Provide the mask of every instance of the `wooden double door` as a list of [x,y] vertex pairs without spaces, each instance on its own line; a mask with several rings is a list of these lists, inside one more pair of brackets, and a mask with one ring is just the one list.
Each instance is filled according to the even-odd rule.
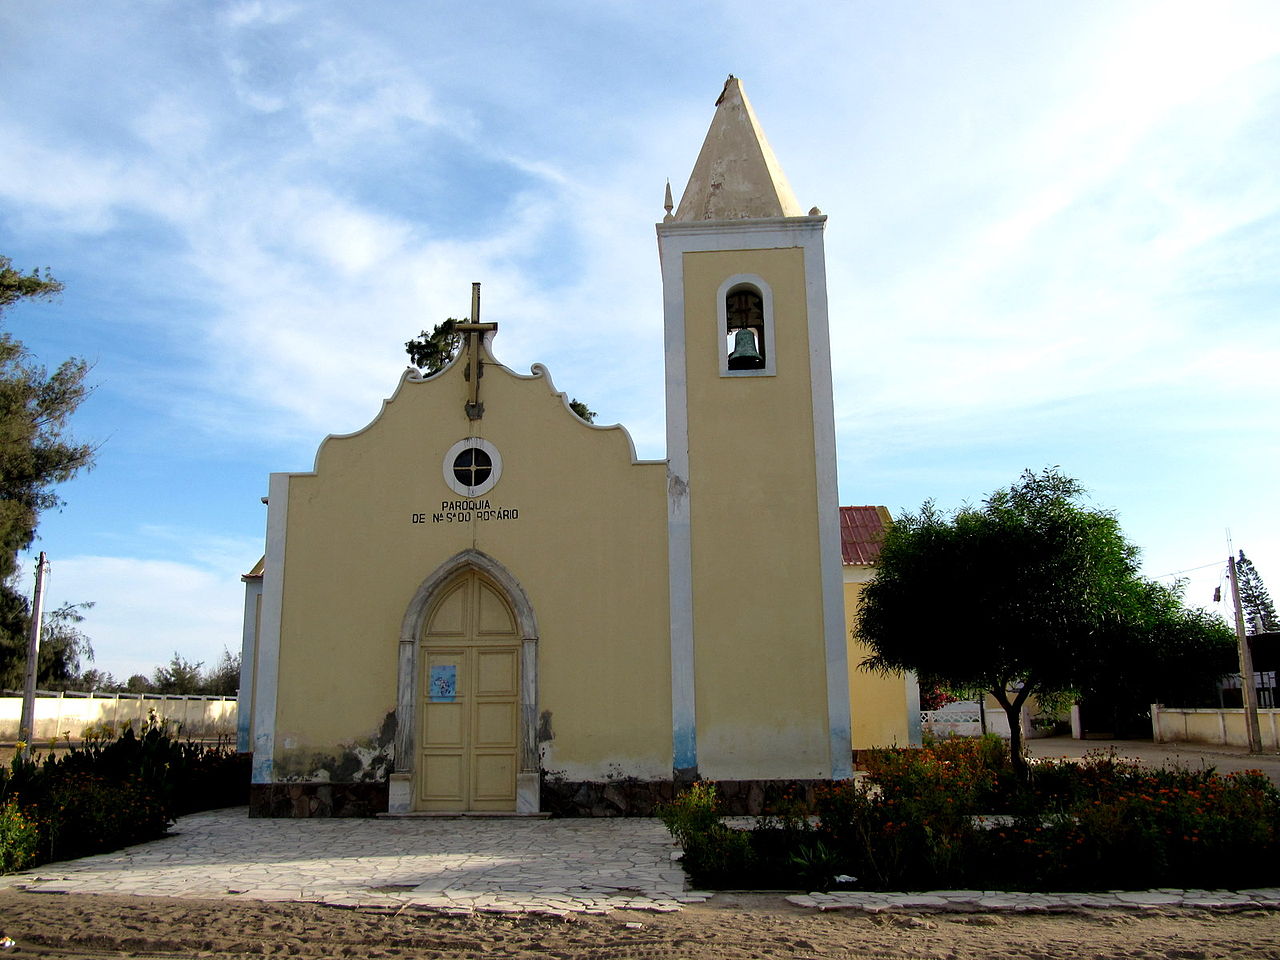
[[497,588],[478,573],[468,572],[446,585],[428,615],[420,649],[419,696],[415,807],[424,811],[514,811],[516,806],[520,705],[520,640],[511,608]]

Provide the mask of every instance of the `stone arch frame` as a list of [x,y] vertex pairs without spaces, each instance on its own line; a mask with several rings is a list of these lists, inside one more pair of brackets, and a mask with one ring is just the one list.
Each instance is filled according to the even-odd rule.
[[422,582],[407,607],[399,637],[395,753],[395,770],[391,777],[388,810],[393,813],[409,813],[413,806],[412,788],[418,690],[418,650],[428,611],[441,590],[460,574],[471,571],[481,574],[499,588],[514,613],[521,646],[520,734],[516,813],[537,813],[540,806],[540,766],[537,745],[537,648],[539,633],[532,605],[520,582],[497,560],[476,549],[465,549],[445,561]]

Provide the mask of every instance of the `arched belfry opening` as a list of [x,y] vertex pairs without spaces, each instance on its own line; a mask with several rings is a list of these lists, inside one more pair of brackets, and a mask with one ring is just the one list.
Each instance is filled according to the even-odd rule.
[[771,286],[763,277],[750,273],[738,273],[723,279],[716,293],[716,316],[720,375],[728,377],[745,376],[773,376],[777,372],[775,352],[776,337],[774,326],[774,294]]
[[495,812],[536,813],[539,808],[539,764],[536,743],[538,630],[532,607],[519,581],[501,564],[481,551],[469,549],[454,555],[423,581],[406,609],[399,644],[395,772],[391,782],[389,809],[391,813],[430,812]]
[[763,296],[758,288],[748,283],[742,283],[731,288],[726,296],[725,306],[727,345],[727,369],[733,371],[762,369],[766,366],[765,321]]

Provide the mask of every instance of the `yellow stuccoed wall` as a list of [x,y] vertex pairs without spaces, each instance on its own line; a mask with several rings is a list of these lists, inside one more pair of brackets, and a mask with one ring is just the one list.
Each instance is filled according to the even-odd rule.
[[852,723],[851,727],[852,745],[855,750],[877,746],[909,746],[907,679],[901,675],[883,675],[863,670],[860,666],[870,649],[856,637],[858,599],[866,583],[873,574],[873,567],[846,566],[844,588],[849,680]]
[[[667,594],[665,465],[635,462],[625,430],[589,426],[574,416],[543,374],[527,378],[490,363],[480,383],[485,416],[473,424],[462,411],[468,388],[459,361],[427,382],[405,379],[372,424],[356,435],[328,438],[319,450],[315,473],[290,477],[279,669],[275,761],[277,778],[312,779],[317,757],[358,755],[397,706],[397,646],[403,616],[417,588],[441,564],[463,549],[476,548],[503,564],[522,585],[538,618],[538,712],[544,712],[553,738],[543,744],[543,769],[575,780],[621,774],[650,779],[671,776],[671,708]],[[496,509],[517,509],[519,519],[430,523],[443,501],[463,499],[444,484],[442,462],[448,447],[471,434],[495,443],[503,459],[502,478],[484,498]],[[426,523],[412,523],[413,514],[426,514]]]
[[[824,777],[831,773],[817,524],[818,511],[803,250],[792,248],[685,253],[683,260],[688,421],[691,546],[694,577],[695,690],[699,773],[713,779]],[[719,285],[736,274],[756,274],[773,288],[777,375],[770,377],[722,377],[717,374],[721,344],[716,304]]]

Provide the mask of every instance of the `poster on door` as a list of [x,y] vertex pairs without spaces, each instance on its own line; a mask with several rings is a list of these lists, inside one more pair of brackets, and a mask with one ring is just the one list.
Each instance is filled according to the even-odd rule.
[[457,692],[457,666],[453,664],[439,664],[431,666],[429,682],[429,701],[434,702],[455,702]]

